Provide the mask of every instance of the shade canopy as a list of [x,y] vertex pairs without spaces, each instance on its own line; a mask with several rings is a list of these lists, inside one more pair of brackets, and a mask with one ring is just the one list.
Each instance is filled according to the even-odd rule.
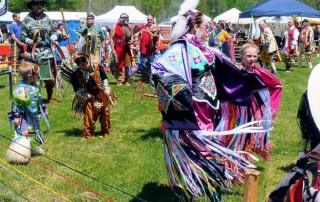
[[[181,16],[178,15],[174,16],[170,18],[170,22],[173,23],[177,21],[180,17]],[[204,15],[205,18],[207,22],[210,22],[211,20],[212,19],[208,16]],[[200,12],[198,10],[194,9],[191,11],[196,12]]]
[[249,24],[253,21],[252,20],[251,18],[245,18],[239,19],[239,15],[241,12],[241,11],[235,8],[233,8],[215,17],[214,20],[216,22],[223,21],[227,22],[231,22],[233,24]]
[[129,18],[129,22],[135,24],[139,24],[146,23],[147,21],[147,15],[146,15],[141,12],[136,8],[133,6],[115,6],[113,9],[106,13],[98,16],[95,18],[95,22],[101,24],[113,24],[117,22],[118,21],[121,14],[124,13],[128,14]]
[[243,12],[239,15],[239,18],[257,17],[268,16],[294,16],[315,17],[320,17],[320,11],[317,10],[299,1],[293,0],[270,0],[257,4]]
[[7,11],[5,14],[0,17],[0,23],[11,23],[13,21],[12,14],[14,13]]
[[[64,11],[64,14],[65,20],[79,20],[87,17],[87,12],[76,12]],[[63,21],[62,15],[60,11],[44,11],[44,13],[51,19],[49,20]],[[27,16],[29,12],[22,12],[20,13],[21,21]]]

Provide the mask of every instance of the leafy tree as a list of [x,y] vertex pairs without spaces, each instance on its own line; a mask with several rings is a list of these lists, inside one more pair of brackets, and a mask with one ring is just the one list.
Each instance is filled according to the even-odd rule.
[[28,11],[29,9],[27,7],[27,2],[29,2],[29,0],[24,0],[14,1],[10,0],[12,1],[8,1],[8,7],[9,11],[14,12],[19,12]]
[[[130,5],[134,6],[142,12],[146,14],[152,14],[156,17],[158,22],[165,20],[177,14],[179,7],[183,0],[91,0],[91,12],[95,13],[96,15],[100,15],[110,10],[117,5]],[[265,0],[201,0],[198,6],[198,10],[212,18],[232,8],[236,8],[243,11],[252,6],[260,2],[262,2]],[[86,0],[47,0],[47,5],[45,6],[45,10],[53,11],[57,11],[62,8],[67,11],[86,11]],[[12,12],[16,12],[27,11],[29,10],[26,5],[29,0],[19,0],[15,1],[11,0],[9,2],[9,10]],[[318,10],[320,10],[320,0],[301,0],[301,1]]]
[[[61,8],[64,8],[64,10],[71,11],[85,11],[86,9],[86,3],[85,5],[86,0],[47,0],[47,4],[45,5],[44,10],[53,11],[57,11]],[[27,2],[31,1],[29,0],[22,0],[16,1],[10,0],[12,1],[8,1],[9,11],[14,12],[20,12],[27,11],[31,10],[27,7]]]

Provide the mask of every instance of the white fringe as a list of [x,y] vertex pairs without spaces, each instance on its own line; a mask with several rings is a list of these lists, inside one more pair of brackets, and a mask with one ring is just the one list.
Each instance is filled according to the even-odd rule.
[[30,159],[31,155],[31,148],[30,139],[22,135],[20,139],[16,141],[12,141],[11,146],[10,144],[9,148],[6,153],[9,162],[23,164],[28,163]]

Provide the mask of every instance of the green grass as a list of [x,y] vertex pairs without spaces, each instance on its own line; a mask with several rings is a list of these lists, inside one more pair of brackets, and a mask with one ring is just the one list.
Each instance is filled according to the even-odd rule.
[[[80,137],[83,121],[73,117],[71,110],[71,105],[73,94],[70,84],[63,93],[64,99],[57,105],[49,104],[51,129],[49,134],[44,137],[46,142],[45,147],[47,156],[129,194],[129,195],[97,182],[89,178],[64,167],[42,156],[33,157],[34,160],[116,201],[139,201],[132,196],[137,196],[148,201],[177,201],[176,197],[168,186],[164,163],[163,147],[160,121],[161,116],[157,108],[157,99],[145,98],[140,101],[140,95],[134,93],[133,88],[124,86],[116,88],[114,78],[109,74],[111,86],[118,96],[118,105],[111,108],[111,132],[108,138],[98,138],[94,140],[85,140]],[[260,171],[258,201],[263,201],[268,193],[273,190],[281,178],[288,172],[295,162],[297,152],[303,148],[300,139],[300,133],[296,121],[296,114],[302,93],[306,90],[310,68],[296,68],[292,73],[285,73],[283,63],[277,65],[279,76],[283,83],[283,93],[281,106],[271,136],[271,140],[276,146],[271,152],[272,159],[268,161],[261,159],[257,162],[258,170]],[[8,171],[0,167],[0,180],[32,201],[64,201],[60,197],[38,185],[26,177],[21,179],[11,173],[21,176],[14,168],[19,170],[73,201],[105,201],[103,199],[51,172],[31,162],[27,165],[15,165]],[[0,95],[2,99],[0,103],[0,134],[11,139],[14,133],[10,128],[7,114],[10,110],[8,79],[6,75],[0,75]],[[235,202],[242,201],[243,186],[234,186],[231,193],[223,192],[223,199],[227,202]],[[13,201],[3,190],[9,192],[17,197],[14,193],[0,182],[0,201]],[[6,149],[0,146],[0,159],[6,161],[5,154]],[[0,144],[9,145],[10,141],[0,136]],[[96,123],[96,134],[100,136],[100,125]],[[320,59],[314,57],[314,64],[319,63]],[[46,93],[42,93],[45,98]],[[4,165],[1,161],[0,165]]]

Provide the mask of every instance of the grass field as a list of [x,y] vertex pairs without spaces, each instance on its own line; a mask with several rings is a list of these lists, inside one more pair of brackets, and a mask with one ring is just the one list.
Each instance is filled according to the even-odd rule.
[[[7,114],[10,110],[8,79],[6,75],[0,75],[0,95],[2,99],[0,105],[0,201],[15,201],[14,197],[24,202],[22,196],[32,201],[63,201],[67,199],[73,201],[108,201],[108,199],[116,201],[139,201],[136,197],[152,202],[177,201],[177,198],[167,184],[167,179],[165,171],[162,138],[160,122],[161,116],[157,108],[157,99],[151,98],[140,99],[140,95],[134,92],[132,87],[116,87],[114,78],[110,74],[109,77],[111,86],[118,96],[118,105],[111,108],[111,117],[112,131],[107,139],[99,137],[94,140],[85,140],[80,138],[82,121],[74,118],[71,111],[71,105],[73,94],[70,84],[63,93],[64,99],[57,105],[49,104],[51,129],[48,135],[44,137],[46,142],[45,146],[46,150],[45,156],[32,157],[39,165],[34,162],[24,165],[7,165],[5,155],[6,148],[10,143],[13,133],[10,127]],[[296,114],[302,93],[306,90],[308,77],[311,71],[307,68],[296,68],[294,72],[286,73],[283,63],[277,65],[279,78],[283,81],[283,94],[280,109],[274,125],[274,129],[271,134],[271,140],[276,146],[271,152],[272,159],[268,161],[261,159],[257,162],[258,170],[260,171],[258,201],[264,201],[266,196],[276,185],[283,176],[288,172],[295,162],[297,152],[303,148],[296,120]],[[235,202],[242,201],[243,186],[235,186],[230,193],[223,193],[223,199],[227,202]],[[68,178],[73,179],[75,184],[48,169],[49,168]],[[320,58],[314,57],[313,64],[320,63]],[[100,135],[99,124],[96,124],[96,135]],[[99,193],[102,197],[89,191],[89,188]],[[77,186],[81,183],[87,188]],[[46,169],[40,166],[45,165]],[[45,98],[46,93],[42,93]]]

